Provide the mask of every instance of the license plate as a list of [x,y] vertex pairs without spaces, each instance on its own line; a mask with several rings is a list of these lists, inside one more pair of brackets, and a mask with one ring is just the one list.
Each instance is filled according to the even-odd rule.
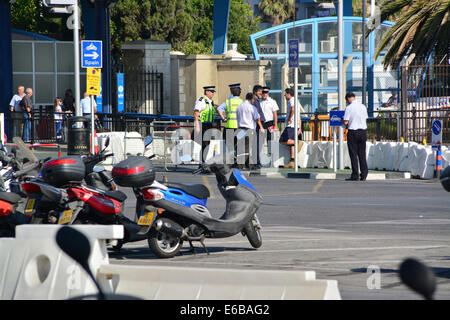
[[66,224],[71,222],[73,210],[71,209],[67,210],[64,210],[60,215],[58,222],[58,224]]
[[138,225],[149,226],[150,226],[152,222],[156,212],[152,211],[147,211],[149,212],[146,212],[140,217],[138,221]]
[[35,204],[35,199],[29,199],[27,202],[25,210],[25,213],[29,214],[33,213]]

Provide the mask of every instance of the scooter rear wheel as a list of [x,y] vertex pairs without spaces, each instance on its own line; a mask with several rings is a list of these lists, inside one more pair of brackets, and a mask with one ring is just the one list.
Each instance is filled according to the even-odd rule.
[[259,223],[257,219],[256,214],[252,219],[252,220],[247,223],[244,227],[243,232],[244,232],[253,248],[257,248],[261,247],[262,243],[262,239],[259,226]]
[[[150,249],[157,257],[162,258],[171,258],[175,256],[179,252],[182,247],[183,242],[180,238],[167,233],[166,232],[158,231],[152,226],[148,234],[148,244]],[[177,223],[167,218],[159,218],[170,224],[175,226],[180,227]]]

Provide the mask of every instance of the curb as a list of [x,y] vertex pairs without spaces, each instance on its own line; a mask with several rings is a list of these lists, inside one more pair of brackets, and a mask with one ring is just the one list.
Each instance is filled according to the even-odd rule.
[[[249,176],[261,176],[269,178],[284,178],[303,179],[326,180],[344,180],[349,177],[350,173],[328,173],[288,172],[283,173],[276,171],[262,171],[260,172],[250,172]],[[377,180],[388,180],[411,179],[411,172],[391,172],[385,173],[379,172],[381,173],[369,173],[366,180],[374,181]]]

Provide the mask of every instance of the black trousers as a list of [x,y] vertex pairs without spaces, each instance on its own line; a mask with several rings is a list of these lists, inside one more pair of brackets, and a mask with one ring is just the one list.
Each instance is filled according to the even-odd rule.
[[[361,173],[360,178],[365,179],[368,174],[368,169],[366,157],[366,148],[367,134],[367,130],[358,129],[360,130],[348,130],[347,137],[347,142],[349,154],[351,161],[352,172],[351,177],[355,179],[359,178],[359,169],[360,167]],[[358,169],[358,164],[360,165]]]
[[213,125],[214,124],[205,122],[206,123],[202,123],[202,142],[201,155],[200,157],[201,163],[204,163],[206,159],[203,157],[206,157],[206,155],[204,155],[204,150],[210,145],[210,141],[204,139],[205,135],[205,132],[213,127]]

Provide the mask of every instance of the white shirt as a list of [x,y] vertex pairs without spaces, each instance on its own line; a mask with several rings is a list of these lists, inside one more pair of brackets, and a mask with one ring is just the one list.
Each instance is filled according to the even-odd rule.
[[237,107],[237,118],[238,126],[239,128],[256,129],[256,120],[260,118],[258,111],[254,105],[249,102],[251,101],[245,100],[244,102]]
[[266,122],[275,120],[274,119],[274,115],[273,112],[275,112],[279,110],[279,108],[276,101],[270,97],[266,97],[268,98],[265,100],[261,99],[260,102],[261,108],[264,114],[264,117]]
[[[295,128],[295,121],[294,114],[292,114],[291,122],[289,125],[288,121],[290,117],[291,113],[291,108],[295,107],[294,104],[295,104],[295,100],[293,96],[288,102],[287,105],[287,111],[288,111],[286,116],[285,123],[286,127],[287,127]],[[303,109],[299,101],[297,103],[297,114],[298,124],[299,122],[298,128],[300,128],[301,120],[301,115],[300,111],[303,110]]]
[[199,111],[199,112],[204,110],[205,108],[206,110],[206,102],[210,103],[209,104],[213,101],[205,96],[196,100],[194,108],[194,112],[195,110]]
[[363,129],[367,129],[367,126],[366,121],[368,117],[367,110],[367,108],[362,104],[354,100],[353,102],[346,107],[344,116],[343,120],[349,121],[348,122],[348,129],[353,130]]
[[15,94],[12,98],[10,102],[10,106],[13,106],[15,112],[22,112],[21,108],[20,108],[19,104],[22,99],[23,98],[19,96],[21,95]]
[[[80,102],[82,109],[83,114],[87,113],[90,114],[91,112],[91,104],[90,102],[91,98],[89,97],[85,97],[87,98],[83,98]],[[95,100],[94,101],[94,113],[95,111],[95,107],[97,107]]]
[[62,109],[61,105],[58,105],[56,108],[54,116],[55,121],[56,120],[62,120],[63,116],[62,113]]

